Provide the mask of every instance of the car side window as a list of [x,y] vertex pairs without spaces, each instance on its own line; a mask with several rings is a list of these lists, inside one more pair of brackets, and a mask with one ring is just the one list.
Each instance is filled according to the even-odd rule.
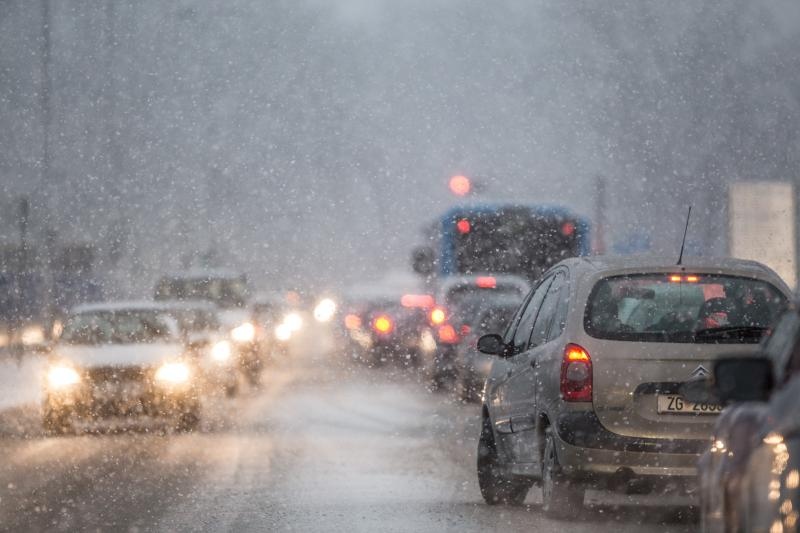
[[514,353],[519,353],[527,349],[536,317],[544,299],[553,277],[551,276],[541,282],[534,292],[522,314],[513,337],[512,344]]
[[520,320],[521,316],[526,308],[535,291],[531,290],[529,294],[527,295],[514,314],[511,320],[506,327],[505,331],[503,334],[503,341],[506,345],[510,345],[512,343],[514,335],[516,331],[516,327]]
[[569,298],[570,290],[569,279],[565,274],[562,285],[560,288],[556,313],[547,338],[547,342],[559,338],[564,331],[565,330],[569,307]]
[[555,275],[552,283],[549,288],[540,310],[535,321],[530,338],[529,346],[537,346],[543,344],[547,341],[549,331],[554,320],[561,300],[561,292],[565,284],[566,276],[562,270]]

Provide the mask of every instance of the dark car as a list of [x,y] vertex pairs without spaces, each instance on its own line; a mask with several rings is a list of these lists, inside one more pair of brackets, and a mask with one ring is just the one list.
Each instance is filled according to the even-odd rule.
[[760,350],[748,357],[734,357],[718,361],[715,367],[710,394],[725,403],[729,403],[716,423],[711,447],[699,460],[701,487],[701,516],[704,531],[773,531],[790,532],[797,531],[800,506],[800,399],[800,317],[796,301],[779,318],[772,334],[762,345]]
[[404,305],[401,297],[364,301],[357,304],[351,303],[343,318],[348,342],[356,357],[371,365],[378,366],[391,362],[413,367],[419,366],[424,358],[426,331],[428,336],[427,312],[424,308],[413,305]]
[[480,298],[491,298],[505,296],[521,300],[530,289],[530,284],[524,279],[516,275],[475,274],[448,277],[438,281],[435,293],[435,306],[428,315],[435,345],[432,361],[428,365],[428,371],[431,382],[431,387],[435,390],[446,390],[457,384],[458,366],[458,347],[464,338],[459,323],[464,317],[463,309],[469,307],[469,302],[480,302]]
[[523,300],[512,295],[490,296],[481,295],[468,300],[455,312],[454,320],[462,337],[457,349],[456,361],[458,378],[458,394],[463,401],[474,402],[479,400],[486,379],[490,373],[493,357],[482,353],[477,348],[478,339],[484,334],[505,330]]

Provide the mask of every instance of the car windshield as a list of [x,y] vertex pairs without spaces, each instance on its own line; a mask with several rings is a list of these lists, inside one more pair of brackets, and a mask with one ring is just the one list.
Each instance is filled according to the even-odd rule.
[[522,296],[484,291],[467,296],[460,300],[453,312],[453,320],[458,323],[472,326],[479,323],[483,316],[487,318],[494,315],[503,314],[505,310],[510,309],[512,314],[523,300]]
[[175,309],[168,312],[175,318],[182,333],[193,333],[217,330],[221,327],[217,316],[213,311],[202,309]]
[[155,296],[157,300],[204,300],[212,302],[222,307],[233,307],[245,305],[247,294],[247,284],[243,279],[235,278],[167,278],[160,281],[157,287]]
[[462,305],[471,306],[481,301],[487,301],[491,299],[502,298],[519,298],[520,300],[525,296],[521,288],[515,285],[509,284],[497,283],[496,286],[489,288],[481,287],[476,284],[468,284],[458,285],[448,290],[445,299],[445,304],[454,309],[461,307]]
[[69,344],[82,345],[149,343],[172,340],[172,335],[167,324],[163,320],[161,311],[151,310],[147,311],[141,310],[125,310],[123,311],[103,311],[80,313],[73,316],[65,323],[60,341]]
[[502,306],[495,306],[487,308],[481,311],[474,327],[478,335],[492,333],[499,334],[504,332],[517,310],[518,305],[504,305]]
[[772,285],[764,281],[741,277],[712,274],[665,274],[659,273],[610,277],[597,282],[587,302],[584,323],[585,330],[594,337],[603,339],[633,341],[701,343],[758,343],[786,303],[785,297]]

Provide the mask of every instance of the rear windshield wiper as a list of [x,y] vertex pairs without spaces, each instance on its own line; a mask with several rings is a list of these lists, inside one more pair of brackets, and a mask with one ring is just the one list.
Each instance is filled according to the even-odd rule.
[[760,337],[766,332],[768,328],[763,326],[724,326],[722,327],[708,328],[695,331],[693,337],[702,339],[717,338],[744,337]]

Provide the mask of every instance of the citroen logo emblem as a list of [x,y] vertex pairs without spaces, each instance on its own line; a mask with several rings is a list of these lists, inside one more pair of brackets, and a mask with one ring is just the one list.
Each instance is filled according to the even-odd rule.
[[699,365],[698,367],[691,372],[690,377],[693,378],[699,378],[706,377],[710,375],[710,372],[703,365]]

